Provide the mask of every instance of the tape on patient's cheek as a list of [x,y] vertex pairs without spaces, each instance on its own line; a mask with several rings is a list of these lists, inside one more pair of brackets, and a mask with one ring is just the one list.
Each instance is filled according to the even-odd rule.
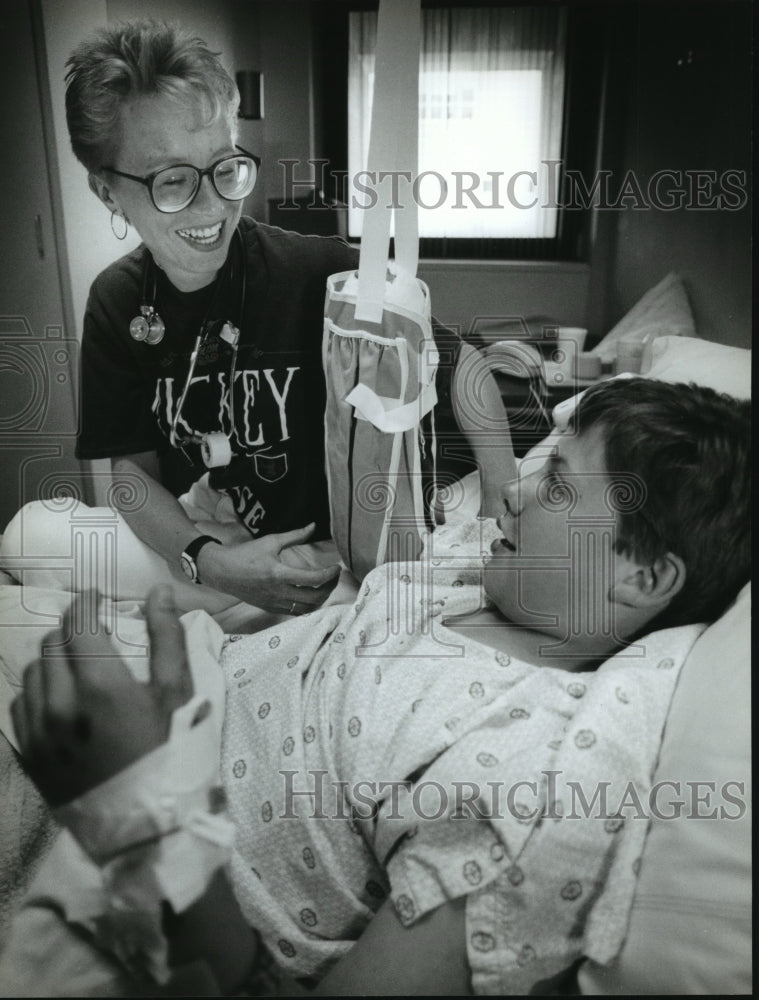
[[576,409],[582,396],[585,393],[581,393],[557,404],[552,411],[552,415],[554,427],[559,430],[564,430],[567,428],[572,415]]
[[[552,416],[555,427],[562,430],[567,428],[572,415],[578,406],[580,401],[588,390],[586,389],[567,399],[563,400],[554,406],[552,412]],[[617,375],[605,381],[609,381],[634,377],[633,373],[625,372]]]

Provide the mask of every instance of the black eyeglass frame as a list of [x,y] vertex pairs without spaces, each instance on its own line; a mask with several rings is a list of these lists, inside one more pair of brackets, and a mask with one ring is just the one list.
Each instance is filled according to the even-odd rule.
[[[262,161],[260,157],[238,146],[234,145],[238,153],[225,155],[206,168],[201,169],[190,163],[179,163],[164,167],[144,177],[121,171],[109,166],[102,165],[101,169],[122,177],[136,181],[147,187],[153,204],[156,210],[164,214],[175,214],[190,206],[195,199],[202,185],[203,177],[208,175],[212,185],[217,194],[224,200],[232,202],[241,201],[251,193],[255,186]],[[185,204],[175,209],[169,209],[161,208],[156,202],[153,190],[153,184],[157,176],[168,170],[175,170],[181,167],[186,167],[195,171],[199,177],[196,189],[190,200]],[[239,198],[230,198],[220,192],[217,187],[214,175],[217,168],[226,161],[238,158],[240,153],[253,160],[256,166],[256,178],[250,191],[245,195]]]

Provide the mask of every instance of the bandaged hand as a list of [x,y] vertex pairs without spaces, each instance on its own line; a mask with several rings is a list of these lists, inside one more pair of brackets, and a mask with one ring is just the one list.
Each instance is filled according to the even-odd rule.
[[276,614],[303,614],[321,606],[336,586],[341,568],[339,564],[318,569],[293,566],[287,562],[287,549],[308,542],[315,529],[313,523],[303,528],[271,535],[234,545],[206,545],[198,555],[198,568],[203,583],[255,606]]
[[53,850],[52,887],[47,891],[68,922],[83,927],[101,949],[117,958],[139,982],[167,983],[174,963],[165,926],[166,913],[182,914],[204,896],[230,857],[236,829],[224,812],[225,799],[219,780],[220,707],[211,693],[194,695],[184,629],[175,611],[170,587],[162,586],[150,592],[145,610],[150,652],[149,681],[136,681],[98,622],[98,596],[90,591],[75,600],[60,629],[47,636],[40,658],[27,669],[22,693],[11,706],[19,746],[29,772],[64,829]]
[[42,645],[41,656],[25,670],[22,693],[12,702],[11,713],[21,754],[29,773],[51,807],[62,806],[112,777],[167,740],[173,711],[189,700],[193,690],[182,627],[175,611],[170,587],[163,586],[153,589],[145,605],[150,648],[150,682],[139,683],[115,651],[98,618],[99,596],[93,591],[77,596],[60,628],[50,633]]

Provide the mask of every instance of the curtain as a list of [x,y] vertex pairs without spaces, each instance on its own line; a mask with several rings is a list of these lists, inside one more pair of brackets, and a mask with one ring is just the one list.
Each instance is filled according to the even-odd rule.
[[[420,60],[419,165],[416,189],[421,237],[514,238],[551,238],[556,235],[558,216],[556,196],[559,189],[565,80],[566,10],[559,7],[465,7],[430,8],[423,11],[423,40]],[[349,89],[349,235],[360,236],[362,210],[351,203],[366,204],[366,198],[354,181],[366,167],[373,86],[377,15],[374,11],[358,11],[350,14]]]

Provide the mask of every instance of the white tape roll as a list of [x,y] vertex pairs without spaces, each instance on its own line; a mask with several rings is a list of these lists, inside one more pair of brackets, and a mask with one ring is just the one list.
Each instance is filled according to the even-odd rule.
[[203,436],[201,443],[201,453],[204,464],[208,468],[216,468],[228,465],[232,457],[232,451],[228,436],[222,432],[214,432]]
[[229,322],[226,322],[219,333],[219,337],[232,347],[236,346],[239,340],[240,333],[239,329]]

